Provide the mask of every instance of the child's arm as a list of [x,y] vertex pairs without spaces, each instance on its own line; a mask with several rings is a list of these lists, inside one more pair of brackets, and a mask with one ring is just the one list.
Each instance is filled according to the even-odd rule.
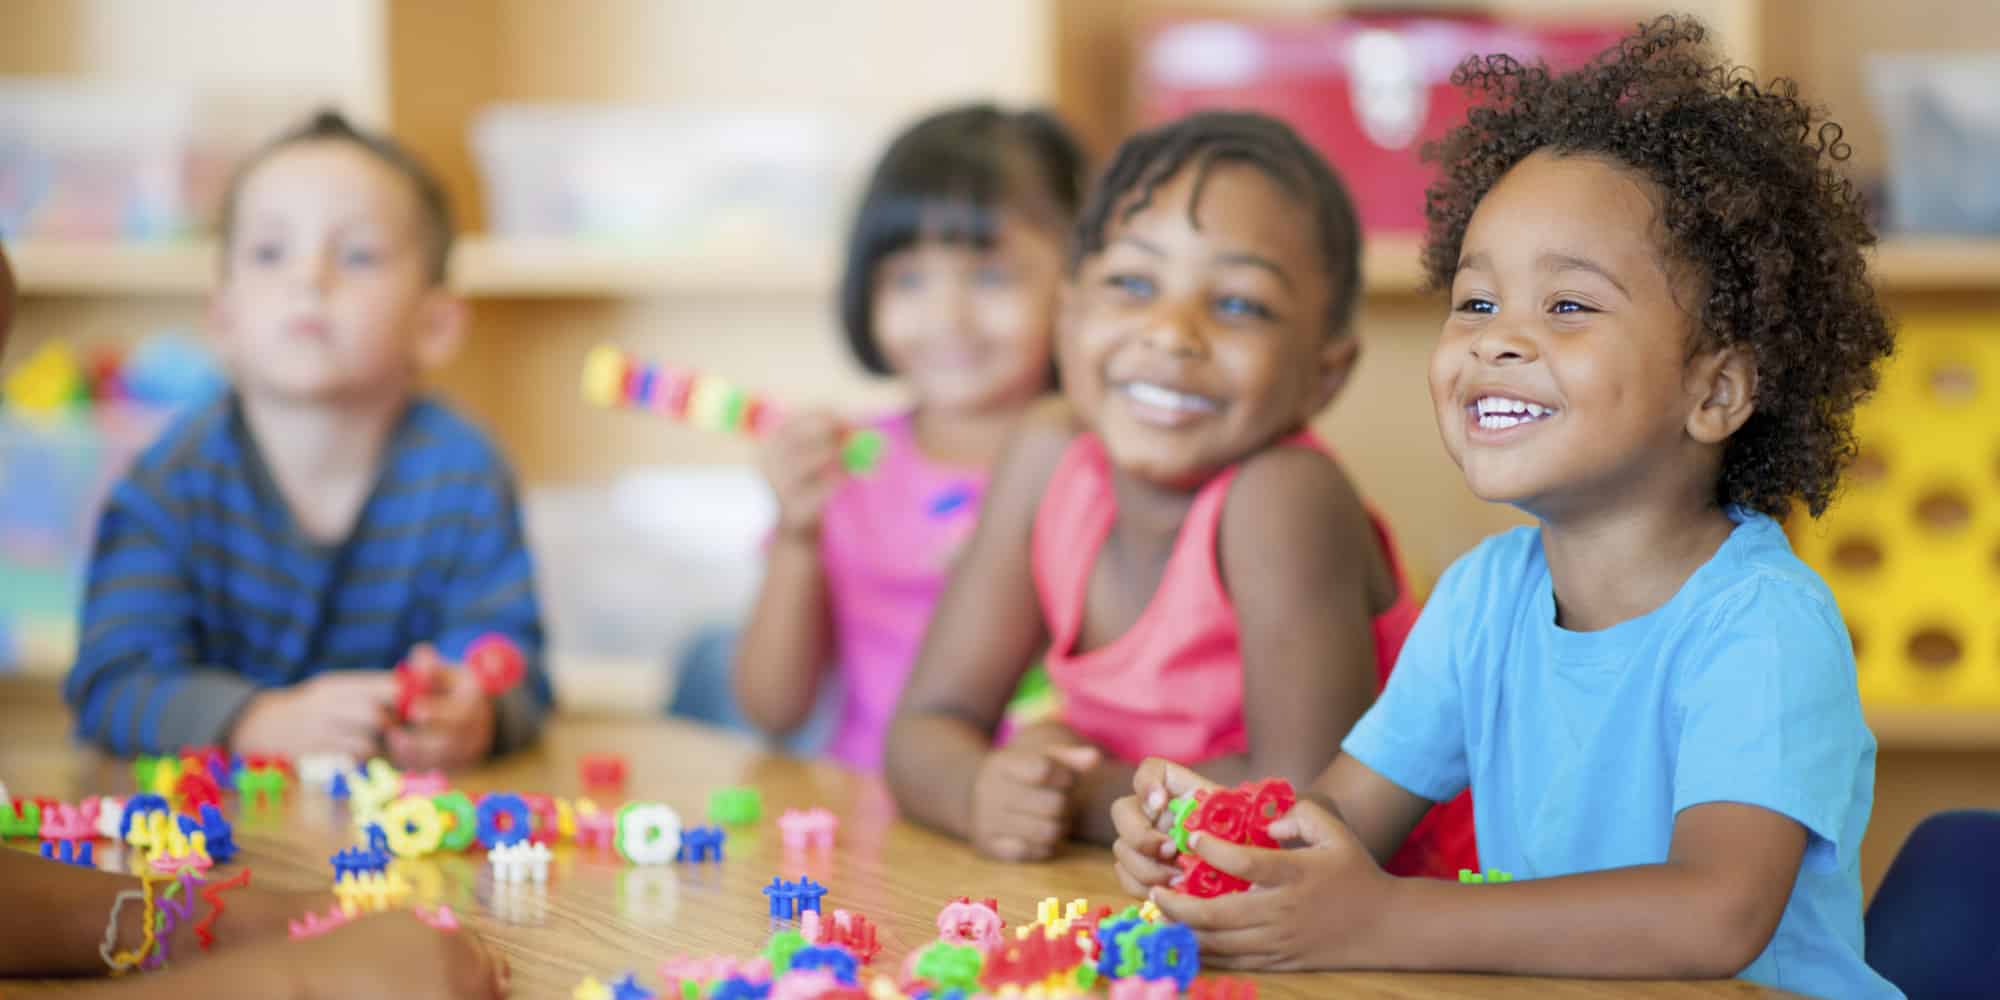
[[765,573],[751,617],[742,634],[732,678],[733,692],[745,716],[762,730],[783,733],[799,727],[811,712],[823,673],[833,656],[834,644],[828,589],[821,560],[821,527],[824,508],[841,482],[840,451],[841,423],[830,414],[808,413],[782,421],[760,454],[760,466],[778,502],[779,519],[768,548]]
[[536,738],[555,701],[544,655],[544,635],[534,585],[533,571],[511,475],[496,459],[466,512],[470,520],[459,543],[448,551],[452,567],[444,586],[439,630],[432,645],[461,656],[476,639],[492,633],[506,637],[521,652],[526,667],[522,682],[497,698],[488,697],[464,666],[438,672],[438,685],[411,705],[411,725],[390,729],[386,735],[391,758],[404,768],[458,768],[526,746]]
[[[1383,570],[1377,534],[1361,500],[1337,465],[1310,449],[1285,446],[1264,451],[1243,466],[1226,499],[1217,545],[1223,580],[1238,619],[1244,674],[1244,711],[1250,751],[1200,763],[1202,774],[1225,785],[1266,777],[1281,777],[1304,789],[1336,754],[1346,733],[1372,703],[1377,681],[1371,580],[1381,584],[1386,599],[1393,599],[1393,578]],[[1132,789],[1136,770],[1129,764],[1109,760],[1095,768],[1081,785],[1079,836],[1108,845],[1119,835],[1110,813],[1113,803]]]
[[1030,552],[1033,524],[1040,497],[1073,434],[1066,411],[1052,405],[1029,417],[998,468],[976,529],[937,608],[888,734],[884,771],[900,807],[909,818],[969,840],[983,851],[1012,861],[1046,857],[1067,836],[1072,819],[1069,791],[1078,770],[1089,768],[1097,755],[1082,748],[1020,745],[993,751],[990,739],[1020,678],[1049,641],[1033,581]]

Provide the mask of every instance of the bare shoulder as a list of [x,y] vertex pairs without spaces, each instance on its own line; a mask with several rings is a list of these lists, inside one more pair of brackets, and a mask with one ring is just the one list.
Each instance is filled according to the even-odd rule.
[[994,494],[998,495],[1012,491],[1022,491],[1031,496],[1039,496],[1069,446],[1081,432],[1082,428],[1069,404],[1060,397],[1053,397],[1036,404],[1024,417],[996,473]]
[[1320,450],[1300,445],[1280,445],[1263,450],[1245,462],[1232,483],[1224,505],[1218,548],[1226,576],[1232,564],[1278,569],[1282,577],[1314,576],[1333,567],[1352,568],[1358,561],[1380,558],[1373,522],[1359,492],[1337,461]]

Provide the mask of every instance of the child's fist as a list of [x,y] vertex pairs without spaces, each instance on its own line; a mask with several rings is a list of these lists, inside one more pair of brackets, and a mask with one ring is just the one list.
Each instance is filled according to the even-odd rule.
[[1026,747],[1015,745],[988,752],[974,780],[972,811],[972,842],[980,852],[1005,861],[1032,861],[1048,859],[1069,835],[1075,818],[1071,792],[1081,776],[1097,764],[1101,755],[1095,747],[1075,746]]
[[825,504],[843,479],[840,451],[845,428],[841,421],[829,413],[815,411],[796,414],[780,421],[760,451],[759,467],[777,498],[780,531],[795,536],[816,536]]
[[1202,789],[1215,788],[1215,784],[1181,765],[1151,757],[1141,764],[1134,776],[1134,794],[1122,797],[1113,804],[1112,816],[1118,835],[1113,850],[1121,883],[1132,895],[1145,896],[1152,887],[1170,885],[1181,873],[1173,862],[1177,852],[1170,834],[1174,819],[1167,806],[1173,799]]
[[387,732],[387,747],[391,761],[403,769],[458,769],[481,761],[492,747],[496,728],[496,709],[477,678],[466,668],[444,666],[433,649],[425,643],[412,650],[408,661],[427,685],[411,703],[406,723]]

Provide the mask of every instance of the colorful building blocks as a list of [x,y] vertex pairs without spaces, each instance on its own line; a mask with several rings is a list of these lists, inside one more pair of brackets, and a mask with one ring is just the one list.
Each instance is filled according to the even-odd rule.
[[414,795],[407,795],[389,804],[383,813],[381,823],[390,851],[398,857],[415,858],[434,853],[441,845],[445,830],[445,820],[433,799]]
[[853,986],[857,983],[858,963],[857,958],[843,947],[827,945],[805,947],[793,954],[788,972],[823,970],[831,972],[836,980],[844,985]]
[[476,806],[464,792],[456,790],[448,790],[432,797],[432,802],[439,813],[442,828],[439,841],[439,849],[456,852],[465,850],[478,840],[479,822]]
[[655,802],[633,802],[622,806],[616,814],[614,844],[619,854],[631,863],[647,865],[667,864],[674,861],[682,845],[680,818],[670,806]]
[[682,842],[676,857],[677,861],[699,863],[710,861],[721,862],[724,858],[725,833],[719,826],[697,826],[682,831]]
[[731,787],[717,790],[710,795],[708,811],[710,820],[728,826],[746,826],[756,823],[762,816],[761,797],[755,789],[746,787]]
[[586,788],[618,788],[625,783],[627,762],[621,754],[585,754],[580,758],[579,765],[580,776]]
[[39,849],[43,858],[86,868],[94,868],[93,842],[89,840],[77,841],[58,841],[44,840]]
[[550,850],[545,843],[521,842],[494,847],[487,852],[495,881],[503,883],[533,882],[539,884],[547,882]]
[[778,823],[785,848],[793,851],[815,848],[829,851],[833,846],[838,820],[831,812],[823,808],[813,808],[806,810],[787,809],[780,815]]
[[974,946],[983,951],[1000,945],[1005,925],[998,912],[996,900],[990,898],[975,903],[966,897],[959,897],[941,910],[936,922],[940,942]]
[[494,793],[481,797],[476,808],[477,841],[488,849],[527,840],[532,828],[531,813],[526,803],[520,796],[509,793]]

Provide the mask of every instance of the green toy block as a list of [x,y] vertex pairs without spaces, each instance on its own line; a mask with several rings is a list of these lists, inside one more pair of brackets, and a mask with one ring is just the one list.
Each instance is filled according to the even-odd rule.
[[1143,955],[1139,942],[1157,930],[1157,926],[1143,922],[1117,935],[1116,944],[1119,961],[1113,973],[1115,977],[1123,979],[1137,976],[1143,963]]
[[13,838],[34,838],[39,836],[41,821],[41,812],[39,804],[31,800],[18,800],[7,806],[0,806],[0,839]]
[[139,792],[144,793],[152,791],[161,758],[145,755],[141,755],[134,758],[132,765],[135,786]]
[[712,821],[731,826],[745,826],[756,823],[761,817],[761,797],[755,789],[746,787],[731,787],[717,790],[710,795],[708,814]]
[[871,473],[879,462],[887,443],[880,432],[872,429],[863,429],[851,433],[843,444],[841,451],[841,460],[843,468],[852,475],[862,476]]
[[283,773],[275,768],[266,768],[254,769],[246,767],[238,770],[234,777],[234,784],[239,795],[245,799],[260,797],[267,801],[274,799],[281,798],[285,790],[285,779]]
[[970,945],[953,945],[935,941],[920,954],[915,969],[917,976],[934,984],[938,990],[958,989],[969,994],[979,990],[978,979],[983,962],[978,948]]
[[1483,873],[1476,873],[1469,869],[1461,869],[1459,873],[1459,883],[1464,884],[1495,884],[1513,881],[1513,877],[1510,873],[1499,870],[1489,870]]
[[1168,807],[1175,817],[1172,833],[1172,838],[1178,851],[1185,854],[1189,851],[1189,832],[1186,827],[1187,818],[1198,805],[1198,800],[1192,795],[1185,795],[1173,800]]
[[452,789],[432,797],[433,804],[439,812],[453,817],[453,824],[444,831],[439,845],[443,850],[455,852],[465,850],[472,846],[477,836],[477,815],[475,805],[463,791]]
[[767,945],[763,956],[771,963],[773,978],[779,977],[789,971],[794,954],[808,946],[800,931],[787,929],[774,934]]

